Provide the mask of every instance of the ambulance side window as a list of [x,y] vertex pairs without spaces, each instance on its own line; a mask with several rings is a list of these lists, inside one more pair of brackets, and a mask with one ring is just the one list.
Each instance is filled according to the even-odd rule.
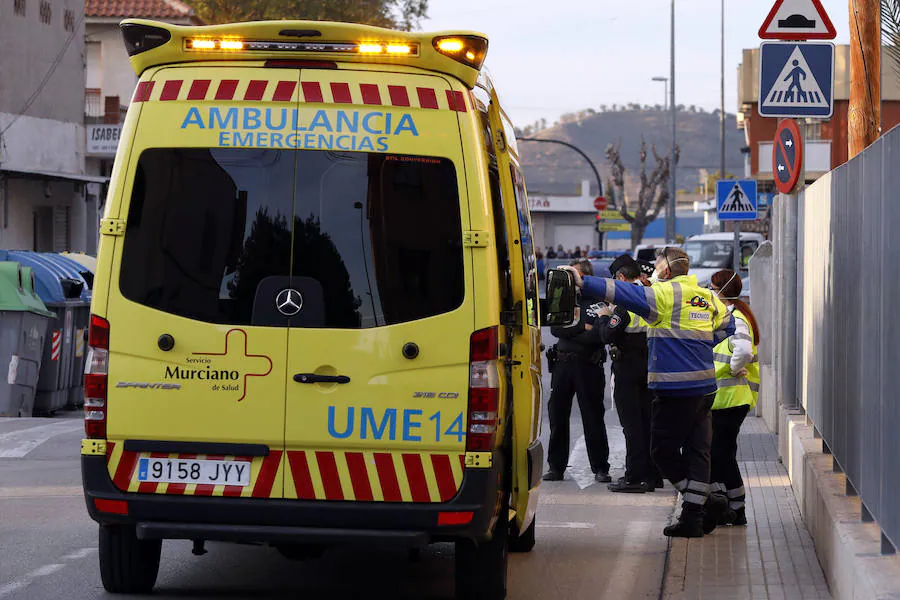
[[537,327],[538,323],[537,312],[537,270],[531,228],[530,216],[526,191],[524,185],[524,176],[515,164],[510,166],[516,201],[517,219],[519,226],[520,245],[523,264],[523,270],[525,274],[525,285],[528,325]]

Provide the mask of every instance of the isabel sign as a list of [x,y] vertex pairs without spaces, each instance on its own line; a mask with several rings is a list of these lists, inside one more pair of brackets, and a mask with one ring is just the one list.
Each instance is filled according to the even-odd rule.
[[115,155],[119,141],[122,127],[121,124],[91,124],[85,126],[86,142],[86,155],[101,156],[111,157]]

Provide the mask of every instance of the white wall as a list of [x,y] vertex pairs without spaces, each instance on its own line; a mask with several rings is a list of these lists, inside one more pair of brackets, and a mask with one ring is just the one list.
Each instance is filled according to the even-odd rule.
[[125,106],[129,105],[137,82],[137,78],[130,63],[116,19],[105,23],[87,23],[86,28],[86,37],[89,42],[99,42],[101,50],[99,58],[100,74],[95,76],[92,72],[92,64],[88,61],[88,81],[96,77],[101,81],[103,85],[87,87],[101,87],[104,96],[119,96],[121,105]]

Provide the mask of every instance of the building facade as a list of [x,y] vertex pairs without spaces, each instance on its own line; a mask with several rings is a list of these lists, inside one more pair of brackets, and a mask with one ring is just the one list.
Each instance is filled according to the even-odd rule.
[[103,179],[85,175],[83,111],[84,107],[84,0],[0,0],[0,248],[48,251],[70,250],[92,252],[96,249],[96,202]]

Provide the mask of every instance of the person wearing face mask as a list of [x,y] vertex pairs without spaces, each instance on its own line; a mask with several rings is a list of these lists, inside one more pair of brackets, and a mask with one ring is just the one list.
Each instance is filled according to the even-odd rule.
[[572,272],[576,285],[586,293],[624,307],[644,319],[648,326],[648,385],[654,395],[651,419],[651,457],[664,477],[672,482],[683,498],[682,510],[677,522],[664,529],[664,535],[676,537],[700,537],[713,531],[720,515],[728,506],[717,503],[708,507],[710,474],[710,448],[712,431],[710,410],[716,390],[713,346],[735,333],[734,319],[723,303],[713,292],[698,285],[696,277],[688,275],[690,263],[687,253],[680,248],[666,247],[658,253],[655,269],[657,283],[648,288],[612,279],[580,275],[576,270]]
[[753,312],[740,298],[742,282],[739,276],[733,271],[725,269],[716,273],[711,277],[710,287],[727,306],[735,319],[735,334],[715,347],[714,354],[716,373],[717,391],[712,408],[711,489],[713,494],[726,496],[730,510],[719,517],[719,524],[746,525],[745,488],[737,461],[738,434],[747,415],[756,405],[760,382],[760,377],[757,347],[760,341],[759,327]]
[[[612,370],[615,378],[614,397],[616,408],[624,433],[626,445],[626,460],[624,477],[608,485],[610,491],[628,493],[643,493],[663,487],[663,482],[650,457],[651,443],[650,431],[652,399],[647,382],[648,349],[647,344],[647,326],[642,318],[619,305],[614,307],[608,306],[600,311],[598,325],[601,338],[609,347],[609,353],[612,358]],[[616,280],[642,287],[639,264],[629,255],[625,254],[616,258],[609,268],[610,273]]]

